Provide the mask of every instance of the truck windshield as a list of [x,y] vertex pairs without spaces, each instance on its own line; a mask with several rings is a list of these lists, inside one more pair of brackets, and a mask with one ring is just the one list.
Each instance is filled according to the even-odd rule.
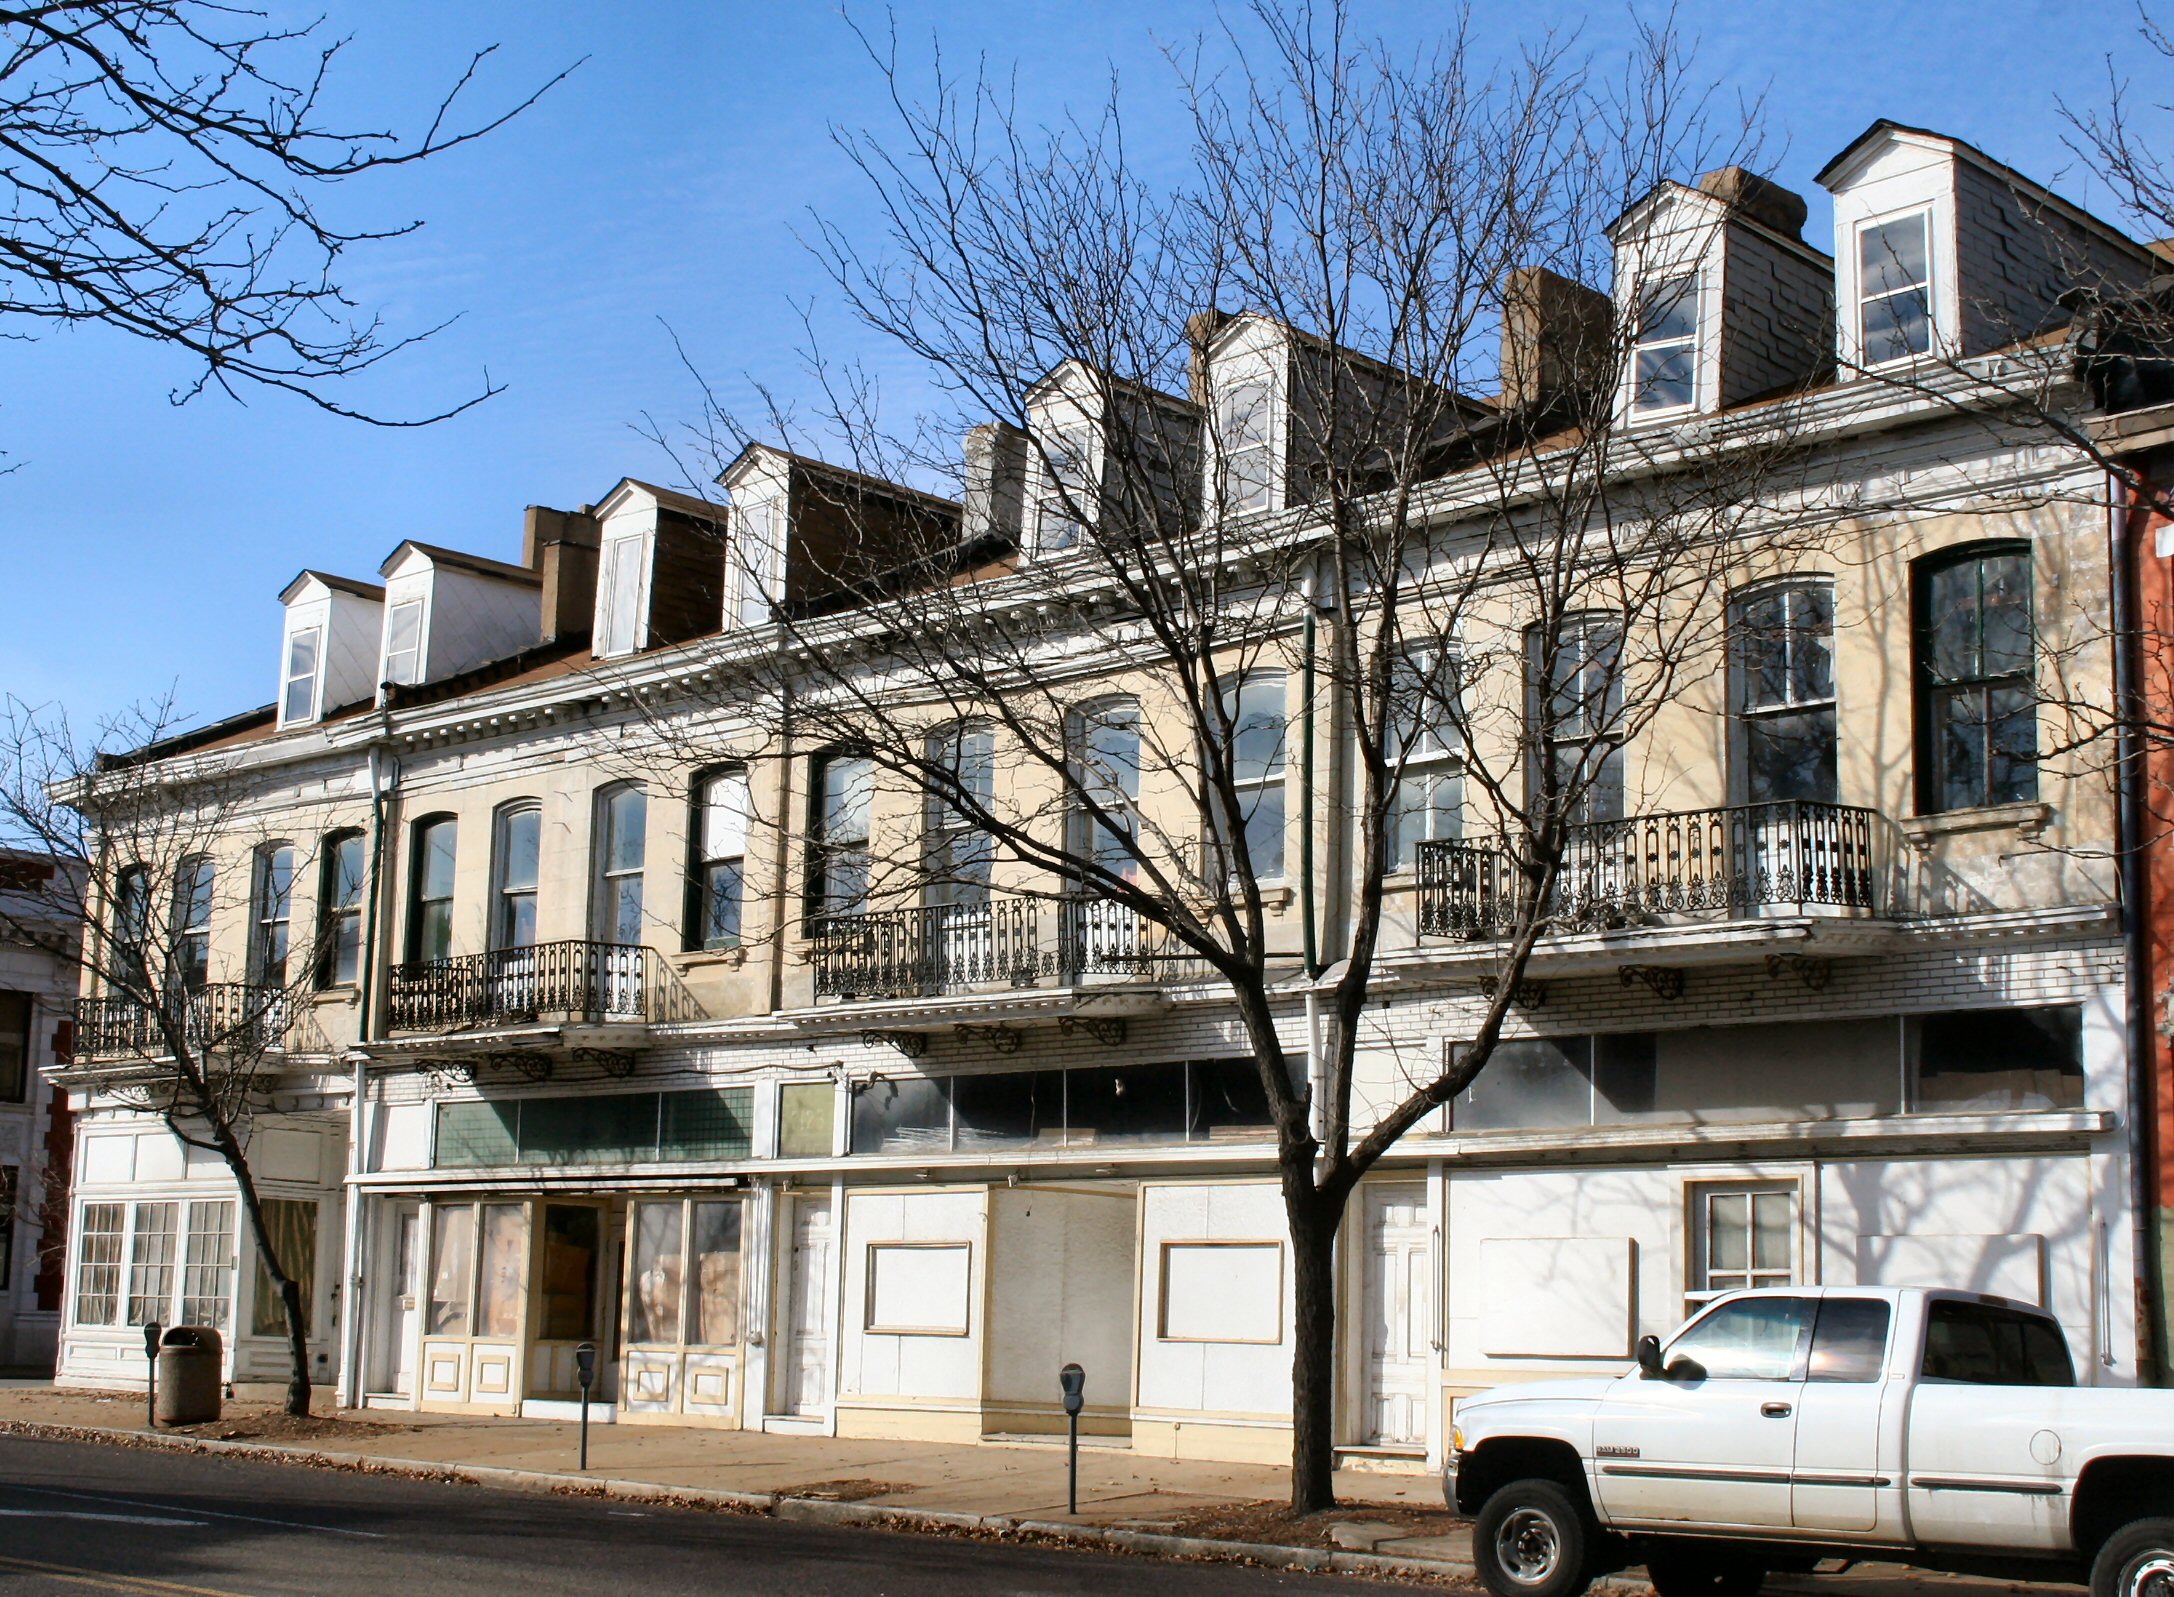
[[2076,1380],[2063,1334],[2051,1319],[1997,1306],[1950,1299],[1934,1299],[1930,1304],[1922,1376],[1926,1380],[1986,1385],[2072,1387]]

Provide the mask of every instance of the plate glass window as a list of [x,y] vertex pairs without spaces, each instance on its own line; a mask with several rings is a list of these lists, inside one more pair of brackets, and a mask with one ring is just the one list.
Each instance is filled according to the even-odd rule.
[[265,848],[258,854],[253,926],[252,979],[265,986],[285,986],[289,948],[294,858],[291,846],[280,844]]
[[1860,307],[1860,335],[1863,363],[1874,365],[1928,352],[1931,344],[1929,215],[1922,212],[1865,227],[1859,234]]
[[326,841],[320,894],[321,946],[320,986],[349,985],[359,981],[361,959],[363,886],[366,865],[365,838],[358,832],[332,834]]
[[2029,546],[2004,546],[1948,557],[1921,568],[1918,582],[1919,628],[1918,642],[1920,809],[1928,813],[2032,801],[2038,797],[2037,703],[2033,677],[2032,581]]
[[316,701],[321,631],[317,626],[299,629],[290,635],[283,684],[281,717],[283,721],[308,720],[313,713]]
[[1699,281],[1695,273],[1655,283],[1640,296],[1638,330],[1633,355],[1633,410],[1641,414],[1691,406],[1696,396]]
[[646,840],[646,796],[640,788],[622,787],[608,792],[600,804],[602,842],[599,863],[597,940],[624,945],[639,945],[643,940],[643,874]]
[[813,798],[814,808],[808,892],[810,916],[819,924],[833,917],[858,914],[866,910],[870,879],[870,827],[873,791],[873,764],[864,754],[836,753],[818,760]]
[[415,961],[440,961],[450,956],[457,839],[457,822],[449,817],[422,822],[417,829],[408,955]]
[[1391,819],[1391,867],[1405,870],[1415,863],[1420,842],[1455,839],[1461,835],[1462,762],[1460,671],[1454,653],[1441,645],[1408,648],[1399,664],[1392,685],[1389,756],[1402,762]]
[[737,768],[707,775],[698,783],[697,858],[692,888],[694,897],[694,930],[690,947],[719,948],[737,945],[741,939],[745,880],[745,860],[749,810],[749,790],[746,770]]
[[185,987],[193,990],[202,988],[208,980],[211,916],[216,870],[210,858],[197,856],[182,860],[177,876],[174,920],[179,974]]
[[497,949],[527,948],[535,945],[541,821],[540,805],[524,804],[499,811],[496,838],[491,946]]
[[1737,600],[1736,622],[1741,790],[1746,803],[1801,800],[1834,803],[1838,795],[1832,589],[1822,582],[1766,588]]
[[423,600],[411,599],[394,604],[388,609],[382,682],[397,685],[412,684],[421,680],[423,626]]

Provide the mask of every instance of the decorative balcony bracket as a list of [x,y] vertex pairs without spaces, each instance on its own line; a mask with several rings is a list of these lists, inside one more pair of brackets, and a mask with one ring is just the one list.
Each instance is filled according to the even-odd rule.
[[1682,997],[1685,985],[1684,974],[1680,969],[1662,966],[1627,964],[1619,966],[1619,981],[1627,988],[1635,982],[1643,983],[1655,996],[1669,1002],[1677,1001]]
[[979,1045],[998,1055],[1011,1055],[1017,1053],[1023,1044],[1023,1034],[1016,1028],[1000,1025],[980,1025],[961,1023],[953,1028],[960,1042],[969,1046]]
[[1126,1040],[1128,1028],[1125,1018],[1114,1017],[1065,1016],[1059,1020],[1060,1034],[1067,1036],[1082,1032],[1105,1047],[1121,1046]]
[[454,1087],[472,1087],[476,1081],[475,1061],[468,1059],[424,1059],[417,1062],[417,1070],[441,1090]]
[[[1547,996],[1547,984],[1534,980],[1520,980],[1512,986],[1511,1003],[1518,1008],[1535,1008],[1544,1006]],[[1485,976],[1478,979],[1476,985],[1483,996],[1491,1001],[1500,987],[1500,977]]]
[[486,1055],[489,1064],[509,1070],[528,1081],[539,1083],[549,1079],[553,1072],[553,1058],[549,1053],[533,1050],[515,1050]]
[[635,1072],[636,1054],[630,1049],[576,1047],[569,1050],[569,1059],[575,1063],[591,1065],[612,1079],[627,1079]]
[[882,1046],[893,1047],[907,1059],[919,1059],[926,1055],[930,1041],[925,1033],[906,1031],[893,1031],[870,1029],[861,1031],[861,1041],[864,1046],[872,1048]]
[[1807,989],[1816,992],[1823,991],[1828,987],[1831,977],[1831,962],[1824,958],[1805,955],[1775,953],[1766,955],[1765,963],[1770,978],[1778,979],[1786,973],[1794,973]]

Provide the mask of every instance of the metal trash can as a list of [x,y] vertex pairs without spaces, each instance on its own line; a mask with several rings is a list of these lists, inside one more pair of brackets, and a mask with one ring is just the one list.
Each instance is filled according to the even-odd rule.
[[161,1424],[196,1424],[221,1418],[223,1347],[219,1331],[207,1326],[173,1326],[163,1332],[157,1357],[155,1405],[155,1419]]

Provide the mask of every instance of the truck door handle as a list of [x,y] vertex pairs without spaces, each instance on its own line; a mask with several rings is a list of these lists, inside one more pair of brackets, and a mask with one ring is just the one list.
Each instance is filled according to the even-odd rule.
[[1785,1402],[1771,1401],[1762,1404],[1760,1412],[1764,1417],[1775,1418],[1785,1418],[1790,1416],[1793,1410],[1791,1405]]

